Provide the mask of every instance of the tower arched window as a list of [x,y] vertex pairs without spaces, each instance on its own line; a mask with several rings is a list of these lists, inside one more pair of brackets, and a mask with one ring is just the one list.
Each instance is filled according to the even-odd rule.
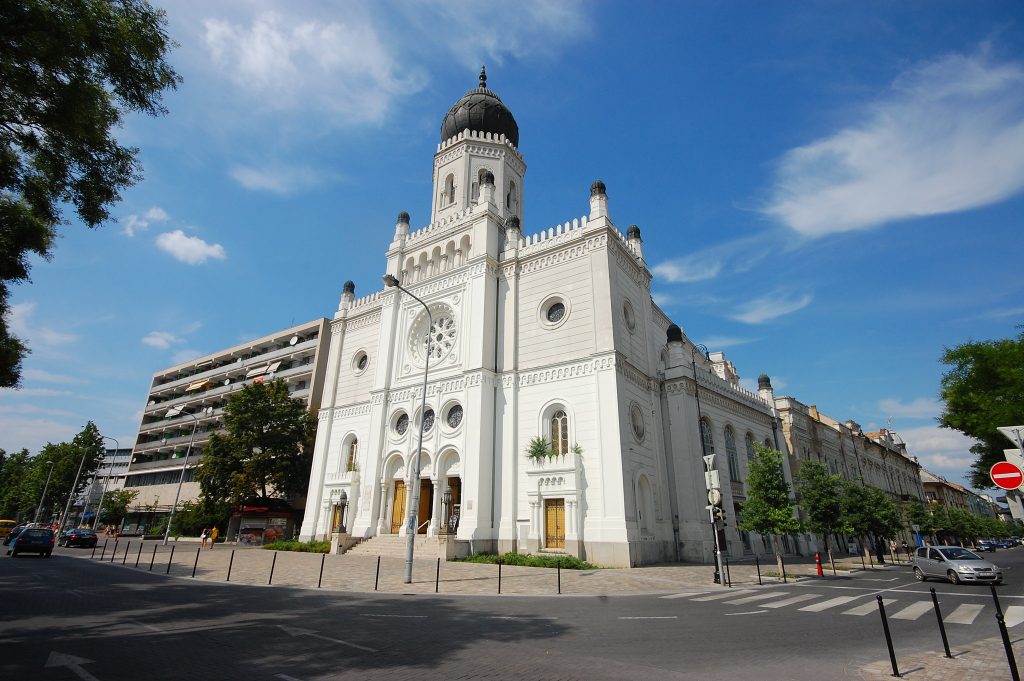
[[725,445],[728,461],[730,476],[730,480],[740,482],[741,478],[734,432],[731,426],[726,426],[724,433]]
[[558,410],[552,415],[550,423],[551,446],[554,453],[558,455],[566,455],[569,451],[568,416],[564,410]]
[[353,471],[356,469],[356,465],[358,450],[358,438],[353,437],[348,445],[346,452],[346,464],[345,471]]
[[748,461],[753,461],[755,454],[754,442],[754,438],[751,433],[747,433],[745,439],[746,452]]
[[448,205],[453,204],[455,200],[455,192],[454,175],[450,174],[446,177],[443,198],[443,204]]
[[706,419],[701,419],[701,433],[703,441],[705,455],[710,455],[714,454],[714,446],[712,432],[710,422]]

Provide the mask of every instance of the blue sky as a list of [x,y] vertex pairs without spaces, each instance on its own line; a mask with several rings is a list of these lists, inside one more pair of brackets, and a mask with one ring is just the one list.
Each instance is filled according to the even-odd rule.
[[119,136],[139,149],[146,176],[113,211],[119,221],[91,231],[74,222],[63,229],[52,260],[34,263],[32,283],[13,289],[11,325],[32,344],[21,391],[0,390],[0,447],[10,451],[68,439],[89,419],[124,445],[133,444],[151,375],[166,366],[334,312],[344,280],[353,279],[358,297],[377,290],[398,211],[410,211],[414,230],[429,221],[432,161],[442,117],[487,64],[490,84],[515,114],[528,170],[524,186],[525,233],[536,232],[588,212],[589,183],[600,177],[608,187],[611,216],[621,229],[639,224],[657,301],[691,338],[732,358],[749,388],[766,371],[777,388],[839,420],[854,419],[869,431],[890,423],[927,468],[958,481],[970,464],[969,440],[935,426],[943,346],[1012,335],[1024,318],[1024,228],[1024,12],[1019,2],[515,2],[410,2],[163,2],[177,47],[171,60],[185,82],[166,99],[167,117],[128,119]]

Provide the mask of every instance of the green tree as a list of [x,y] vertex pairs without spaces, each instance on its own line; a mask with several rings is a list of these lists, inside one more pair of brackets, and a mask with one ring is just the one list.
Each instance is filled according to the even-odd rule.
[[28,450],[24,449],[11,455],[4,454],[0,469],[0,515],[5,519],[23,520],[35,502],[31,497],[30,489],[35,489],[28,485],[29,474],[32,469],[33,462]]
[[[93,474],[97,469],[104,450],[103,439],[94,423],[90,421],[70,442],[45,445],[37,459],[40,467],[36,479],[39,489],[46,489],[46,495],[42,505],[47,521],[54,515],[59,517],[67,506],[68,498],[74,499],[87,487]],[[45,479],[49,466],[48,461],[54,462],[53,471],[49,486],[45,486]],[[40,514],[40,522],[45,517]],[[69,513],[75,513],[72,508]]]
[[165,31],[166,15],[143,0],[9,0],[0,4],[0,387],[17,387],[20,381],[21,363],[29,348],[7,328],[9,285],[28,280],[32,255],[49,258],[64,206],[69,203],[80,220],[92,228],[107,220],[122,191],[141,178],[136,149],[119,144],[113,133],[128,111],[156,115],[166,113],[161,103],[163,91],[174,88],[181,80],[165,59],[172,45]]
[[123,489],[105,492],[103,496],[102,508],[100,512],[101,516],[98,520],[101,523],[111,525],[120,525],[127,514],[128,509],[131,504],[139,494],[138,490]]
[[941,380],[941,397],[945,404],[940,420],[941,426],[957,430],[977,441],[970,449],[977,457],[971,467],[970,484],[979,489],[994,487],[988,475],[991,466],[1004,459],[1003,451],[1011,444],[996,428],[1024,423],[1024,331],[1015,338],[968,343],[945,349],[941,361],[950,367]]
[[830,473],[828,467],[818,461],[803,461],[797,476],[798,485],[798,498],[800,506],[806,515],[806,529],[823,537],[826,550],[831,557],[831,549],[828,542],[828,537],[837,533],[843,532],[846,526],[844,519],[842,500],[842,480],[840,476]]
[[757,532],[763,536],[772,536],[773,546],[780,574],[784,572],[779,535],[800,531],[800,523],[794,514],[795,505],[790,496],[790,487],[784,476],[782,453],[755,442],[755,455],[750,464],[747,481],[748,489],[747,500],[744,504],[742,520],[739,524],[740,530]]
[[[845,519],[850,532],[860,539],[862,547],[868,547],[868,538],[874,538],[876,542],[882,539],[891,539],[898,534],[902,526],[902,521],[897,505],[880,489],[874,486],[843,480],[843,506]],[[880,561],[884,559],[880,548],[876,553]]]
[[208,503],[226,502],[237,503],[253,497],[267,498],[273,495],[281,499],[305,492],[309,480],[316,423],[302,399],[290,397],[285,382],[279,379],[267,383],[247,385],[230,396],[225,411],[226,433],[213,435],[206,446],[196,474],[204,501]]
[[933,521],[931,512],[919,499],[912,499],[902,504],[902,512],[907,525],[917,525],[921,535],[929,535],[933,530]]

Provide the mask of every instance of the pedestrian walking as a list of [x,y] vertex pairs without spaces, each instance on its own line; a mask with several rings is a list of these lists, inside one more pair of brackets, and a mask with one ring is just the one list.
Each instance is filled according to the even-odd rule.
[[207,528],[203,528],[200,536],[201,544],[201,548],[206,548],[208,537],[208,532]]
[[216,527],[212,527],[210,534],[210,549],[214,548],[216,540],[219,535],[219,529]]

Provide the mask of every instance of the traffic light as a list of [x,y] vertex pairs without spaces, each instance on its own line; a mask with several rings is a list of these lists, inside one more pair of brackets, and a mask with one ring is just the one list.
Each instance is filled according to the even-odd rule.
[[726,516],[724,510],[721,506],[713,506],[712,511],[713,517],[716,523],[720,522],[725,525]]

